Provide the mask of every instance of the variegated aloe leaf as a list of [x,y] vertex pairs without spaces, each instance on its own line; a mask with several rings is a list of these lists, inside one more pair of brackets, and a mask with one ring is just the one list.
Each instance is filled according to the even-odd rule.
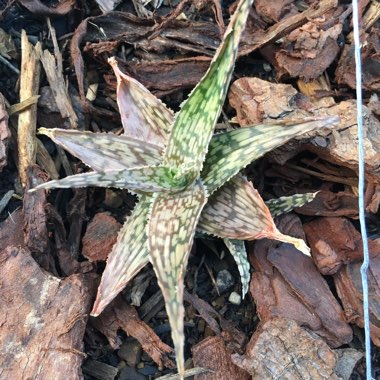
[[[165,302],[166,309],[172,329],[172,337],[175,349],[177,366],[181,379],[184,373],[184,314],[183,299],[184,275],[199,216],[207,199],[206,191],[200,181],[196,181],[193,186],[189,186],[183,191],[169,196],[161,193],[155,194],[148,226],[148,243],[151,259]],[[211,137],[225,97],[235,61],[239,41],[253,0],[241,0],[231,20],[221,44],[207,72],[185,102],[177,115],[172,128],[164,156],[164,165],[176,168],[181,172],[194,173],[194,179],[199,176]]]
[[126,136],[118,136],[114,134],[83,132],[72,130],[39,128],[39,133],[49,136],[55,143],[61,146],[93,169],[100,172],[108,170],[122,170],[128,168],[140,167],[159,164],[162,160],[162,149],[159,145]]
[[260,125],[242,128],[217,135],[210,141],[209,150],[204,165],[201,176],[210,193],[217,189],[251,162],[257,159],[266,153],[282,145],[294,137],[318,128],[330,126],[340,120],[336,117],[326,117],[308,121],[296,122],[292,125],[283,126],[281,123],[278,125]]
[[69,176],[59,180],[53,180],[35,187],[33,191],[40,189],[61,188],[75,188],[95,186],[125,188],[138,193],[146,193],[159,192],[178,191],[187,187],[193,180],[193,172],[189,171],[186,173],[179,173],[178,170],[162,166],[147,166],[139,168],[118,170],[110,170],[102,172],[91,172]]
[[202,232],[223,238],[243,240],[253,240],[263,238],[267,238],[290,243],[305,254],[310,255],[309,249],[302,239],[297,239],[281,233],[276,227],[268,208],[257,191],[247,180],[240,176],[236,176],[229,182],[229,186],[217,191],[210,197],[198,223],[198,229]]
[[244,298],[248,290],[250,278],[250,267],[245,246],[244,241],[240,240],[230,239],[223,239],[225,244],[229,250],[235,261],[237,265],[240,274],[242,286],[242,297]]
[[115,59],[110,57],[109,62],[113,69],[117,79],[117,100],[120,112],[125,135],[131,137],[143,140],[161,146],[165,146],[167,141],[170,129],[173,119],[173,112],[170,110],[156,97],[139,82],[125,74],[119,68]]
[[143,267],[148,264],[150,257],[147,242],[146,228],[148,220],[149,209],[152,201],[150,196],[141,196],[139,202],[123,226],[118,235],[117,241],[113,247],[111,252],[107,260],[107,265],[103,274],[98,290],[97,297],[92,310],[91,314],[95,316],[99,315],[103,310],[124,288],[129,280],[135,276]]
[[313,192],[315,193],[310,193],[296,194],[289,196],[285,196],[274,199],[267,200],[265,203],[270,211],[272,217],[278,216],[282,214],[287,213],[291,211],[295,208],[301,207],[310,202],[314,199],[318,192]]
[[184,311],[183,300],[184,276],[199,216],[207,200],[206,192],[201,182],[197,181],[194,185],[181,192],[173,194],[165,194],[159,193],[154,196],[147,232],[148,238],[148,245],[152,264],[165,300],[165,305],[172,331],[172,337],[175,349],[178,372],[182,375],[184,370]]
[[211,138],[227,92],[237,54],[237,50],[241,34],[244,28],[253,0],[240,1],[225,33],[223,40],[214,57],[208,70],[205,75],[194,89],[187,100],[182,104],[180,112],[176,116],[171,132],[165,153],[164,162],[166,165],[180,168],[189,164],[195,164],[193,169],[199,176],[208,147]]

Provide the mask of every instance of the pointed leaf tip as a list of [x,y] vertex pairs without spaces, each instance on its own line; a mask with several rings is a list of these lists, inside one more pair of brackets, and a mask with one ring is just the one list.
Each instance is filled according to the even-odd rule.
[[118,294],[137,273],[149,263],[149,254],[147,242],[146,227],[148,218],[149,208],[152,201],[150,196],[141,196],[139,202],[119,232],[117,240],[107,260],[107,264],[102,276],[101,282],[99,286],[97,296],[91,313],[95,316],[99,315],[104,309]]
[[131,191],[141,193],[164,192],[178,191],[187,187],[191,179],[187,176],[179,177],[176,176],[177,172],[169,168],[162,166],[147,166],[138,168],[119,170],[113,170],[98,172],[92,172],[74,175],[58,180],[54,180],[37,186],[36,189],[69,188],[81,188],[94,186],[103,187],[127,188]]
[[240,1],[230,21],[222,42],[215,55],[208,70],[201,80],[191,93],[187,100],[181,105],[181,110],[176,116],[165,153],[165,161],[168,165],[178,167],[189,161],[193,161],[195,156],[199,164],[193,169],[198,175],[201,170],[202,166],[215,125],[225,99],[235,63],[239,43],[253,0]]
[[216,135],[211,140],[201,176],[205,184],[211,193],[215,191],[247,165],[262,156],[266,153],[284,144],[291,139],[297,136],[302,135],[310,131],[335,124],[338,119],[335,117],[327,117],[325,118],[314,118],[310,120],[290,121],[281,121],[276,124],[263,124],[242,128]]
[[122,170],[128,168],[132,168],[156,165],[161,162],[162,151],[162,147],[156,145],[136,138],[105,133],[101,133],[83,132],[74,130],[54,129],[48,129],[42,128],[38,131],[48,136],[58,145],[62,147],[73,155],[98,172],[116,170]]
[[267,200],[265,202],[271,213],[272,217],[278,216],[282,214],[287,213],[293,210],[293,209],[301,207],[310,202],[315,198],[318,192],[308,193],[296,194],[289,196],[284,196],[279,198]]
[[172,337],[175,348],[177,365],[179,373],[183,375],[184,367],[184,308],[183,304],[184,276],[199,216],[206,201],[206,192],[201,182],[197,182],[192,186],[179,193],[173,194],[156,194],[153,201],[147,231],[150,256],[158,281],[165,300],[165,305],[172,330]]
[[124,130],[124,135],[143,140],[162,147],[166,145],[173,118],[173,112],[169,109],[156,97],[146,88],[139,82],[121,71],[115,58],[111,58],[109,62],[114,72],[117,79],[117,101]]
[[250,278],[250,265],[247,257],[247,253],[245,247],[244,241],[240,240],[228,239],[223,240],[233,257],[235,261],[238,268],[241,279],[242,287],[242,298],[244,298],[248,291],[249,284]]

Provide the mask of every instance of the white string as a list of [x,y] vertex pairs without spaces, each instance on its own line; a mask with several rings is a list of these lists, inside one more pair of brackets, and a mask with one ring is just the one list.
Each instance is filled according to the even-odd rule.
[[360,224],[363,246],[363,262],[360,270],[362,282],[363,296],[363,312],[365,336],[366,380],[372,380],[371,371],[371,349],[370,332],[369,313],[368,290],[368,281],[367,272],[369,265],[368,241],[365,220],[365,209],[364,198],[365,176],[364,151],[363,115],[362,117],[362,73],[360,48],[359,16],[358,7],[358,0],[352,0],[353,14],[353,29],[355,50],[356,74],[357,117],[358,148],[359,152],[358,157],[359,162],[358,167],[359,177],[358,182],[359,204],[359,214]]

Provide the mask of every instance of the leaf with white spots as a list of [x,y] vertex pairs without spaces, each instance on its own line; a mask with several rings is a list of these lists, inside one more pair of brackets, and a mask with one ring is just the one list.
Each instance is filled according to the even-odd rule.
[[39,133],[49,136],[55,143],[63,147],[74,156],[78,158],[93,169],[99,172],[109,170],[120,170],[124,169],[158,164],[162,159],[162,148],[157,145],[134,138],[112,134],[101,133],[83,132],[72,130],[39,128]]
[[103,187],[108,187],[125,188],[133,192],[144,193],[178,191],[184,189],[193,181],[192,172],[189,172],[183,175],[174,169],[161,166],[145,166],[147,167],[119,170],[112,170],[101,172],[92,172],[74,175],[58,180],[53,180],[40,185],[29,191],[34,191],[40,189],[63,188],[78,188],[94,186]]
[[199,231],[205,233],[219,237],[224,238],[243,240],[253,240],[263,238],[267,238],[291,243],[298,249],[309,256],[310,250],[302,239],[297,239],[281,233],[276,227],[268,208],[256,189],[243,176],[236,176],[231,180],[227,184],[210,196],[207,204],[204,208],[197,227]]
[[115,58],[110,58],[109,63],[113,69],[117,79],[117,100],[125,135],[131,137],[152,143],[162,147],[165,146],[169,135],[171,125],[174,117],[172,111],[168,109],[165,105],[138,81],[122,72],[119,68]]
[[337,117],[327,117],[307,121],[303,121],[285,126],[281,123],[274,125],[259,125],[242,128],[217,135],[211,140],[201,176],[209,192],[211,193],[221,186],[236,174],[243,168],[266,153],[282,145],[293,138],[315,129],[328,126],[335,123],[339,120]]
[[164,163],[171,166],[180,168],[191,161],[196,163],[193,170],[199,175],[215,125],[219,116],[228,88],[235,62],[240,37],[245,25],[253,0],[240,1],[235,12],[231,18],[229,25],[225,33],[222,43],[216,53],[206,74],[192,92],[187,100],[182,104],[180,112],[176,116],[171,132],[165,154]]
[[172,331],[172,337],[175,349],[177,366],[181,376],[184,370],[184,308],[183,304],[184,276],[199,216],[207,199],[206,192],[201,182],[196,182],[194,185],[181,192],[173,194],[167,194],[159,193],[155,195],[151,208],[151,212],[147,230],[149,250],[152,264],[165,300],[165,305]]
[[96,316],[100,314],[104,309],[118,294],[139,271],[149,263],[149,254],[147,242],[146,227],[148,218],[149,208],[152,201],[150,196],[141,196],[139,202],[119,232],[117,240],[107,260],[107,264],[102,276],[101,282],[98,289],[96,300],[93,307],[92,315]]
[[225,244],[229,250],[235,261],[239,271],[241,279],[242,287],[242,298],[244,298],[248,290],[250,278],[250,265],[248,259],[244,241],[240,240],[230,239],[223,239]]
[[315,193],[310,193],[296,194],[289,196],[285,196],[274,199],[267,200],[265,202],[271,213],[272,217],[275,217],[280,215],[291,211],[295,208],[301,207],[310,202],[314,199],[318,192],[313,192]]

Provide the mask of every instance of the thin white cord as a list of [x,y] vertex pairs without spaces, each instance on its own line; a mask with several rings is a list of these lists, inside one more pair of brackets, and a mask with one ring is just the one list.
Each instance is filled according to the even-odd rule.
[[358,147],[359,153],[358,157],[359,163],[358,169],[359,175],[358,183],[359,201],[359,214],[360,224],[363,246],[363,262],[360,270],[362,282],[363,296],[363,312],[365,335],[365,347],[366,369],[366,380],[372,380],[371,369],[371,348],[370,333],[369,312],[368,289],[368,281],[367,272],[369,265],[368,241],[365,220],[365,209],[364,198],[365,176],[364,147],[363,139],[364,141],[362,107],[362,69],[361,65],[359,21],[358,0],[352,0],[353,14],[353,28],[355,51],[356,73],[357,117]]

